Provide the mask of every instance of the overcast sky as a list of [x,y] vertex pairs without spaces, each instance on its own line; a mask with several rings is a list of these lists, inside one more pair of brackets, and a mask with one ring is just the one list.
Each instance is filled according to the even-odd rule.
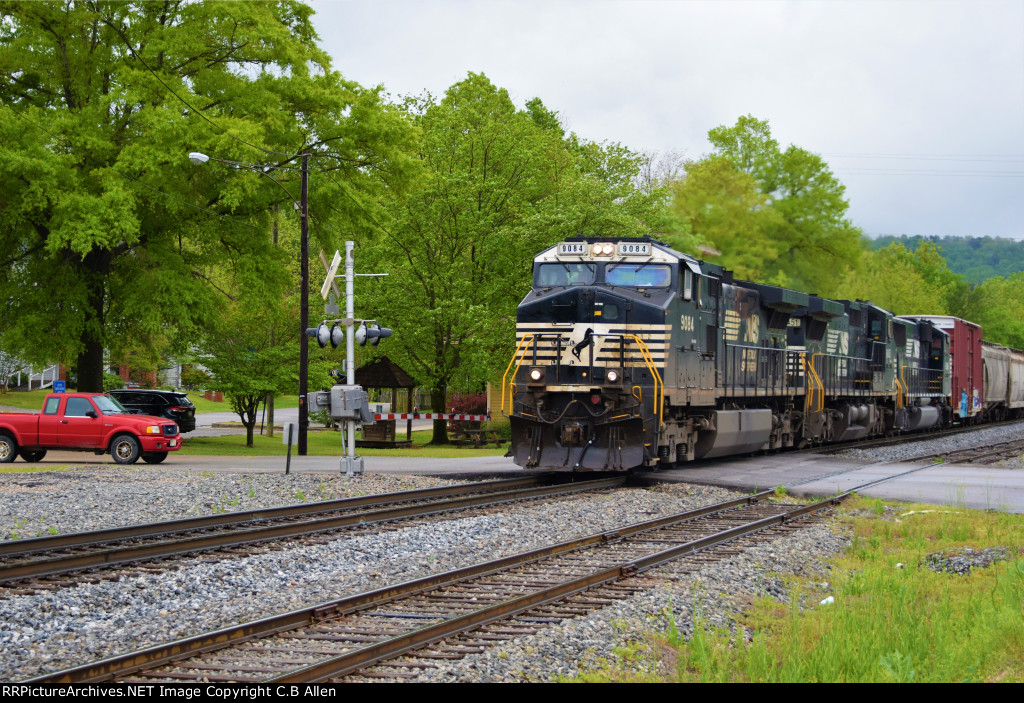
[[847,188],[851,219],[869,235],[904,234],[1024,237],[1024,0],[775,1],[593,0],[314,0],[314,22],[337,71],[366,86],[381,84],[394,96],[429,91],[438,96],[469,72],[483,72],[521,106],[535,96],[560,115],[565,126],[587,140],[619,142],[636,150],[658,152],[673,149],[695,159],[710,150],[706,131],[748,113],[770,122],[773,135],[783,147],[793,144],[822,155]]

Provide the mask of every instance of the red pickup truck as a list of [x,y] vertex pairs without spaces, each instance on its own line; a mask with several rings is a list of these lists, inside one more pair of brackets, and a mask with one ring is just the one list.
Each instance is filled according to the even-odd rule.
[[46,396],[41,413],[0,413],[0,463],[12,462],[18,454],[27,462],[39,462],[49,449],[93,451],[97,454],[110,453],[118,464],[134,464],[140,457],[147,463],[156,464],[164,460],[168,452],[180,449],[181,439],[177,425],[165,418],[132,414],[109,395],[86,393],[57,393]]

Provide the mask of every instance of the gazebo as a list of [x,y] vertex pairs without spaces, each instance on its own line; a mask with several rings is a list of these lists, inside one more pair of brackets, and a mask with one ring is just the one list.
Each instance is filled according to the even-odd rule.
[[379,420],[375,424],[363,426],[363,438],[355,443],[358,447],[385,448],[406,447],[412,444],[411,434],[412,428],[413,389],[416,384],[406,371],[383,355],[355,370],[355,383],[365,389],[392,389],[392,413],[397,411],[398,389],[406,389],[408,396],[408,411],[411,415],[407,421],[406,440],[396,441],[396,420]]

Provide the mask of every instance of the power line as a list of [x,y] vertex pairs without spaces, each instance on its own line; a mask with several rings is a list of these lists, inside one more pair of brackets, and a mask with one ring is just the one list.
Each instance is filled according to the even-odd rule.
[[962,177],[1017,178],[1024,177],[1024,171],[947,171],[916,169],[899,169],[849,168],[847,169],[838,169],[833,172],[837,175],[856,176],[927,176]]
[[897,160],[946,161],[1003,163],[1024,163],[1024,155],[1009,154],[995,155],[924,155],[902,154],[858,154],[824,153],[820,156],[832,158],[851,158]]

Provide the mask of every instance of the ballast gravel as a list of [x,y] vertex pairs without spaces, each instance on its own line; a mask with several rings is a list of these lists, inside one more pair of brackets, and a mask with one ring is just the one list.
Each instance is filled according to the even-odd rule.
[[[351,594],[605,530],[621,523],[646,520],[733,498],[737,494],[715,487],[674,484],[600,492],[507,506],[498,514],[453,515],[443,522],[412,525],[377,534],[341,533],[335,541],[220,561],[192,558],[176,569],[0,600],[0,680],[19,680],[163,642],[336,599]],[[601,610],[424,673],[419,680],[458,681],[539,681],[576,673],[580,667],[612,656],[615,647],[672,618],[686,632],[697,614],[710,624],[724,624],[735,609],[759,594],[785,595],[781,574],[815,569],[816,559],[841,549],[846,539],[822,524],[755,546],[753,550],[676,578],[670,569],[657,587]],[[352,479],[339,476],[214,474],[131,467],[86,468],[5,476],[0,487],[0,534],[24,536],[95,529],[225,511],[451,484],[434,477],[373,475]]]
[[[998,443],[1019,440],[1024,429],[1024,421],[981,429],[920,441],[910,441],[891,446],[870,448],[853,448],[840,453],[838,455],[878,461],[894,462],[918,460],[919,457],[929,457],[951,452],[972,448],[990,446]],[[1007,461],[1006,468],[1021,468],[1022,464]]]
[[963,575],[971,574],[972,569],[985,568],[996,562],[1010,559],[1010,552],[1006,547],[998,546],[977,550],[968,547],[964,548],[953,548],[929,554],[925,558],[924,565],[935,572]]

